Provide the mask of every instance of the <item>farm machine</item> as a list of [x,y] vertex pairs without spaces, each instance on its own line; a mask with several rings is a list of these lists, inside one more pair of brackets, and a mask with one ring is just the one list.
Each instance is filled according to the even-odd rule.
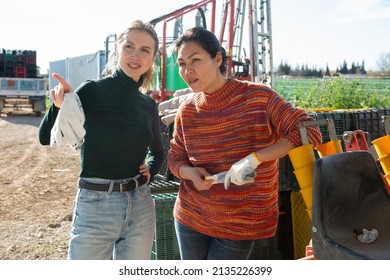
[[[203,26],[217,35],[228,56],[228,76],[253,81],[266,83],[272,87],[272,42],[270,1],[240,0],[235,1],[221,0],[204,0],[192,5],[188,5],[172,12],[149,21],[162,32],[160,66],[157,74],[159,78],[156,82],[157,87],[150,93],[159,103],[171,97],[174,91],[187,87],[180,77],[175,62],[175,54],[170,44],[184,31],[186,25],[190,22],[190,26]],[[220,22],[217,26],[217,15],[220,15]],[[188,21],[190,17],[194,22]],[[170,29],[174,31],[169,33]]]

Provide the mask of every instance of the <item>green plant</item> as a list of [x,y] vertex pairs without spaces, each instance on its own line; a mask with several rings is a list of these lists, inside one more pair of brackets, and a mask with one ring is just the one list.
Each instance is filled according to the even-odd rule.
[[351,79],[341,75],[336,77],[327,77],[321,80],[317,79],[316,80],[298,81],[295,86],[290,83],[287,88],[283,88],[280,90],[291,89],[286,93],[282,94],[285,99],[297,106],[304,108],[320,108],[343,109],[351,109],[366,108],[377,109],[390,108],[390,95],[376,92],[368,88],[368,83],[360,79]]

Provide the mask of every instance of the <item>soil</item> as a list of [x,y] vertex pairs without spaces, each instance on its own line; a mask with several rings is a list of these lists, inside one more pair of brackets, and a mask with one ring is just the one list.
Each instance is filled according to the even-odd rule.
[[74,199],[77,191],[76,185],[79,169],[79,153],[69,148],[55,148],[40,145],[38,138],[38,128],[43,116],[38,117],[32,112],[18,111],[6,114],[1,113],[0,124],[0,254],[0,260],[66,260],[68,243]]

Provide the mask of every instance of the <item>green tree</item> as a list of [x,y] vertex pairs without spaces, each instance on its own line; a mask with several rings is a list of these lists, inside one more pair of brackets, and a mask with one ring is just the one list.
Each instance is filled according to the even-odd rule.
[[366,72],[365,67],[365,63],[363,59],[362,64],[362,65],[360,69],[360,73],[364,75],[368,73]]
[[357,71],[358,67],[354,65],[356,64],[353,62],[352,63],[351,68],[348,72],[351,74],[357,74]]
[[284,63],[282,60],[279,66],[278,65],[278,69],[277,71],[279,75],[290,75],[291,70],[291,66],[287,64],[287,62]]
[[342,66],[341,64],[340,73],[343,74],[348,74],[348,66],[346,61],[344,59]]
[[331,76],[330,71],[327,63],[326,66],[326,71],[325,76]]

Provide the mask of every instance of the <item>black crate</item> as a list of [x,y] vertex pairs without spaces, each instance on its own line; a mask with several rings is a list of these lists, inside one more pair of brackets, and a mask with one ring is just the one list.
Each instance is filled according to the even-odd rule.
[[289,187],[288,176],[289,172],[287,163],[288,157],[289,156],[285,156],[285,157],[279,159],[278,164],[278,169],[279,175],[278,173],[279,179],[279,191],[283,191],[288,189]]
[[276,233],[273,237],[261,239],[256,240],[253,249],[249,258],[249,260],[278,260],[282,259],[281,254],[278,248],[278,233]]
[[299,190],[299,186],[295,178],[294,169],[291,162],[290,157],[287,155],[279,159],[279,164],[278,168],[279,174],[279,190],[280,192],[284,191],[295,190]]
[[26,67],[26,76],[29,78],[36,78],[37,76],[37,66],[33,64],[28,64]]
[[16,59],[16,63],[17,62],[23,63],[23,66],[26,62],[26,56],[21,54],[21,53],[18,52],[15,58]]
[[31,57],[27,56],[26,59],[26,64],[29,65],[36,65],[36,57]]
[[278,230],[277,235],[278,233],[278,248],[281,254],[281,258],[285,260],[290,260],[294,259],[294,255],[293,232],[292,221],[291,206],[291,191],[279,191],[279,213]]
[[382,116],[385,116],[387,112],[386,110],[360,110],[353,112],[353,118],[354,130],[361,130],[368,133],[368,137],[367,138],[369,143],[374,140],[383,136],[386,135],[384,125],[382,120]]
[[[335,111],[331,112],[326,112],[312,113],[310,114],[315,120],[332,119],[334,123],[337,139],[342,140],[342,136],[345,131],[350,131],[353,127],[353,117],[352,112],[348,111]],[[323,138],[323,143],[329,142],[330,140],[330,134],[327,125],[323,125],[319,127]]]
[[279,191],[279,217],[277,230],[274,236],[269,238],[261,239],[255,241],[254,247],[249,258],[251,260],[290,260],[294,259],[293,234],[292,227],[291,204],[290,195],[291,191]]

